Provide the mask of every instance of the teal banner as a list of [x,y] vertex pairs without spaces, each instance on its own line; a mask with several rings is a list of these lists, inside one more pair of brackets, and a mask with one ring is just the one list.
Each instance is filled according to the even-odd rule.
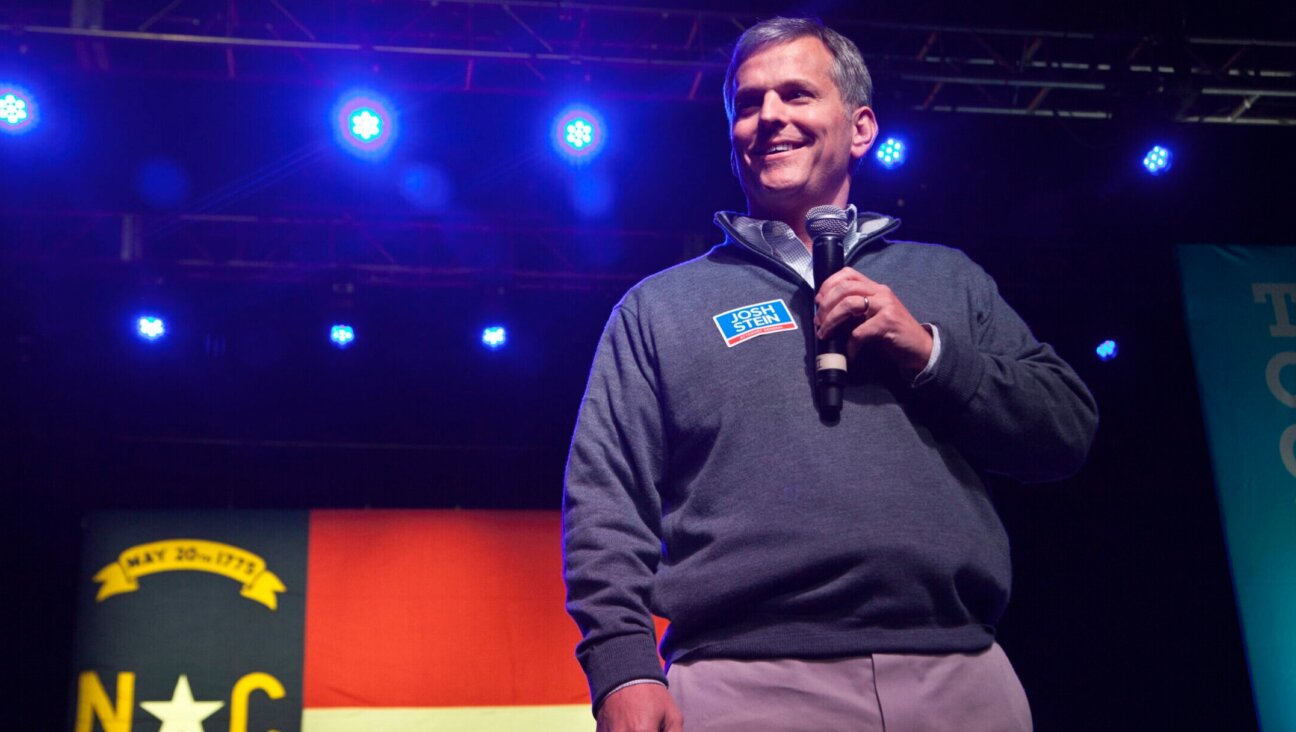
[[1187,245],[1178,248],[1186,315],[1238,607],[1260,727],[1264,732],[1296,732],[1296,248]]

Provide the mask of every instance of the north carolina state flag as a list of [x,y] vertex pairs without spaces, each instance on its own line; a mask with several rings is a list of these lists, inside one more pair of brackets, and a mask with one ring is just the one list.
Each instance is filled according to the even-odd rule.
[[313,511],[310,518],[303,687],[303,732],[378,732],[450,730],[593,730],[586,683],[573,654],[580,633],[564,611],[559,515],[555,512],[489,511]]
[[552,511],[280,511],[119,512],[94,516],[87,523],[79,604],[74,732],[144,732],[178,728],[193,732],[277,730],[284,732],[485,732],[594,730],[586,684],[573,652],[580,635],[564,610],[560,515]]

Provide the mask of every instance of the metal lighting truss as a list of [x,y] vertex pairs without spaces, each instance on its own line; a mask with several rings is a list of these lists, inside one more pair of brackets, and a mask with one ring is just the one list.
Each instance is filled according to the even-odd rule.
[[[389,87],[492,94],[551,95],[580,86],[608,98],[718,101],[728,54],[739,33],[757,19],[756,14],[681,7],[531,0],[371,0],[367,2],[292,0],[73,0],[61,7],[0,1],[0,57],[19,55],[51,76],[121,75],[131,78],[213,78],[252,83],[329,85],[342,76],[376,75]],[[496,282],[522,288],[619,290],[650,270],[702,250],[704,235],[694,232],[615,229],[604,234],[623,243],[626,254],[614,263],[589,266],[571,242],[590,232],[543,221],[513,222],[258,215],[0,210],[9,230],[2,257],[19,262],[53,261],[125,265],[94,270],[128,272],[156,264],[184,277],[295,281],[343,268],[369,284],[448,287]],[[848,12],[825,18],[863,48],[876,82],[878,109],[919,112],[1275,126],[1296,124],[1296,40],[1072,32],[1063,30],[948,26],[879,22]],[[466,232],[490,235],[500,246],[488,256],[452,245]]]
[[[381,72],[387,81],[417,87],[540,95],[579,80],[609,93],[638,98],[713,99],[718,96],[728,52],[739,32],[757,19],[756,14],[667,6],[533,0],[397,0],[358,2],[299,0],[73,0],[61,8],[0,7],[0,51],[16,47],[56,68],[177,77],[227,77],[316,84],[339,63]],[[1092,33],[1053,29],[983,28],[869,21],[866,15],[846,12],[826,19],[860,43],[882,93],[879,104],[933,112],[1107,118],[1150,107],[1182,123],[1296,125],[1296,40]]]
[[[73,266],[94,277],[132,279],[143,271],[151,276],[215,281],[281,283],[328,282],[341,275],[362,286],[455,288],[506,287],[510,289],[620,293],[648,272],[702,252],[711,242],[699,233],[672,230],[583,227],[510,217],[508,223],[467,217],[448,219],[335,215],[263,215],[187,213],[165,214],[112,211],[37,211],[1,209],[3,260],[15,266]],[[615,260],[589,265],[581,244],[592,240],[617,249]],[[467,246],[465,242],[488,238],[492,246]]]

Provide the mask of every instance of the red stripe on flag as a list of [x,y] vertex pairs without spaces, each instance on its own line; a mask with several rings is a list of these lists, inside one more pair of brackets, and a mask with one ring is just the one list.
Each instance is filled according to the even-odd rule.
[[304,707],[399,707],[587,704],[589,693],[573,651],[580,634],[563,609],[565,593],[561,574],[560,517],[557,512],[497,511],[314,511],[311,515],[307,590]]

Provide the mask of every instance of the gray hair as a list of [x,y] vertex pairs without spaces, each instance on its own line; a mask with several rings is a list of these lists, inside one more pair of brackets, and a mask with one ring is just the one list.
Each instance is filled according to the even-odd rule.
[[833,57],[831,75],[849,115],[858,107],[871,105],[873,89],[870,75],[857,46],[849,39],[815,19],[776,17],[759,22],[747,29],[738,39],[725,75],[723,93],[726,112],[731,125],[735,115],[736,74],[742,63],[759,51],[770,46],[790,42],[803,37],[814,37],[821,41]]

